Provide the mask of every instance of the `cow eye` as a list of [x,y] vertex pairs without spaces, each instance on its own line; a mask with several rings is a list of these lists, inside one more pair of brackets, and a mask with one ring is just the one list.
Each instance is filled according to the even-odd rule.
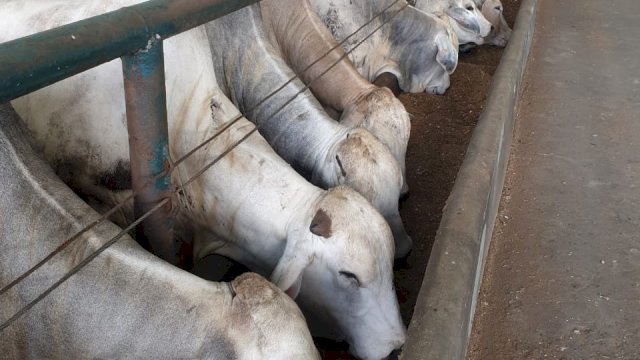
[[473,11],[473,6],[471,5],[467,5],[466,8],[468,11]]
[[501,6],[497,6],[493,9],[500,11],[502,11],[502,10]]
[[339,274],[353,281],[357,284],[358,288],[361,285],[359,280],[357,276],[353,273],[346,271],[339,271]]

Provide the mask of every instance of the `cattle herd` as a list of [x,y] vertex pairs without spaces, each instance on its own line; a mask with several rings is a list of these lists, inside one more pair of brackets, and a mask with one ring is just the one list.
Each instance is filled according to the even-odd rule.
[[[393,261],[408,255],[412,244],[398,212],[398,200],[409,192],[405,179],[405,155],[410,132],[409,115],[390,89],[373,85],[379,77],[391,75],[402,92],[445,93],[457,64],[459,48],[473,44],[505,45],[510,35],[499,0],[357,0],[265,0],[164,41],[170,157],[176,160],[216,134],[220,134],[178,166],[173,176],[176,238],[192,245],[194,261],[214,253],[234,259],[259,274],[247,273],[228,283],[206,281],[152,256],[126,235],[1,332],[0,357],[137,358],[301,359],[320,358],[311,335],[347,340],[353,355],[362,359],[382,359],[403,346],[406,335],[393,285]],[[0,106],[0,161],[2,221],[0,225],[0,287],[10,283],[99,215],[93,210],[113,207],[130,194],[129,151],[121,64],[115,60]],[[143,0],[5,0],[0,3],[0,43],[138,3]],[[0,293],[0,323],[7,320],[120,230],[106,221],[79,236],[80,240],[14,287]],[[122,228],[134,221],[131,203],[109,218]],[[229,152],[206,171],[200,172],[223,152]]]

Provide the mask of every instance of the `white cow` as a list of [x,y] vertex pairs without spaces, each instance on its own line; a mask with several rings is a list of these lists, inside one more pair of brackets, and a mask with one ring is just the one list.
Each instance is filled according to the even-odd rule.
[[[406,149],[410,133],[410,123],[409,116],[401,102],[388,89],[375,86],[361,76],[345,56],[344,52],[313,10],[308,0],[262,0],[260,6],[265,32],[272,44],[292,69],[300,76],[304,83],[309,85],[314,95],[328,112],[340,114],[340,122],[350,127],[362,127],[367,129],[388,147],[401,166],[404,174]],[[408,187],[403,185],[402,195],[408,194]]]
[[490,34],[485,39],[485,43],[501,47],[506,46],[512,31],[503,15],[504,8],[500,0],[474,0],[477,7],[481,9],[483,16],[493,25]]
[[[406,92],[427,92],[435,94],[443,94],[450,85],[449,75],[455,70],[458,60],[458,42],[453,32],[445,21],[407,5],[404,1],[386,0],[373,1],[361,0],[310,0],[315,11],[338,41],[343,40],[388,7],[388,9],[343,44],[344,49],[351,52],[349,57],[359,73],[371,81],[385,73],[392,73],[398,80],[400,89]],[[362,41],[362,45],[355,49],[355,45]]]
[[[247,114],[247,118],[260,126],[260,132],[275,150],[297,170],[313,183],[324,188],[346,185],[358,191],[378,209],[389,223],[396,242],[395,257],[405,257],[411,248],[411,239],[405,231],[398,209],[398,200],[403,182],[402,170],[388,148],[364,128],[348,126],[338,123],[326,114],[308,89],[291,101],[292,97],[304,90],[304,84],[298,79],[287,83],[295,74],[285,63],[278,50],[271,46],[264,33],[259,5],[254,5],[206,24],[218,79],[224,79],[218,84],[235,104]],[[264,104],[259,104],[263,99],[286,83],[287,85]]]
[[[354,353],[365,359],[381,358],[404,343],[405,335],[392,282],[393,242],[391,232],[384,219],[365,199],[353,190],[340,187],[327,192],[311,185],[291,169],[256,132],[181,192],[176,230],[184,236],[193,235],[195,252],[200,256],[215,252],[244,263],[263,275],[271,275],[271,280],[294,297],[299,293],[301,303],[308,299],[331,318],[329,326],[351,343]],[[14,105],[44,149],[47,160],[59,170],[69,170],[75,186],[111,205],[121,194],[96,185],[105,177],[117,178],[127,168],[128,150],[120,61],[113,61],[14,101]],[[218,88],[205,29],[201,27],[164,41],[168,110],[170,154],[175,160],[216,132],[239,113]],[[86,1],[50,0],[14,0],[0,3],[0,42],[139,2],[135,0]],[[214,158],[256,127],[243,118],[182,165],[171,176],[175,184],[181,184],[198,172]],[[121,183],[116,180],[104,183]]]
[[[0,332],[0,357],[8,359],[31,358],[197,358],[224,359],[320,359],[302,313],[286,294],[256,274],[247,273],[226,284],[206,281],[170,265],[145,251],[126,235]],[[10,107],[6,104],[0,107],[0,177],[4,180],[0,192],[0,209],[4,215],[0,227],[0,287],[4,287],[42,259],[85,226],[100,216],[65,186],[46,163],[31,149],[28,131]],[[119,233],[120,229],[107,221],[92,228],[34,273],[0,296],[0,324],[5,322],[90,254]]]
[[447,21],[454,31],[458,39],[459,44],[474,43],[480,45],[484,43],[484,39],[490,34],[492,24],[485,18],[474,2],[476,0],[415,0],[413,1],[415,7],[428,13],[433,14],[442,19]]

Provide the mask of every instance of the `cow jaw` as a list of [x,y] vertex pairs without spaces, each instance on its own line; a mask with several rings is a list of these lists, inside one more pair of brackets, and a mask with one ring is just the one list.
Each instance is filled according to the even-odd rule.
[[473,44],[480,45],[484,44],[484,37],[477,32],[468,30],[462,25],[457,21],[455,19],[451,19],[450,24],[451,27],[455,33],[458,39],[460,45],[468,44],[472,43]]
[[325,335],[347,339],[356,355],[364,359],[380,359],[386,357],[390,352],[404,343],[405,329],[402,323],[392,282],[393,278],[392,268],[393,248],[391,232],[385,221],[364,198],[350,189],[343,187],[339,187],[329,191],[317,205],[331,218],[331,237],[315,237],[314,260],[304,269],[303,280],[298,300],[310,322],[310,326]]
[[[402,347],[406,338],[406,331],[399,314],[398,304],[393,290],[391,277],[377,281],[357,283],[351,278],[340,273],[348,273],[352,271],[361,275],[358,271],[354,270],[356,259],[350,259],[339,266],[326,261],[318,261],[313,264],[324,270],[317,271],[310,267],[305,274],[305,283],[298,299],[298,303],[306,315],[312,334],[338,340],[345,340],[349,343],[351,353],[361,359],[385,359],[393,350]],[[315,277],[316,274],[334,274],[330,277]],[[336,306],[327,307],[328,303]]]
[[486,0],[482,7],[482,12],[486,19],[492,24],[493,28],[490,34],[484,39],[488,44],[500,47],[506,46],[512,32],[503,15],[503,7],[500,0]]

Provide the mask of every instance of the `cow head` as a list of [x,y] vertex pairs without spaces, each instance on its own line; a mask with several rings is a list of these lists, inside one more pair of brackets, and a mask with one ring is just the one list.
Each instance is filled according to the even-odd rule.
[[354,128],[343,134],[343,138],[336,142],[327,155],[323,168],[330,173],[323,175],[323,179],[312,179],[312,182],[327,188],[343,185],[350,187],[362,195],[389,221],[396,243],[397,256],[402,257],[406,256],[411,248],[412,241],[402,225],[398,209],[398,201],[404,180],[400,166],[387,147],[368,131],[362,128]]
[[[411,125],[407,111],[399,100],[395,98],[389,89],[375,87],[352,103],[355,104],[343,113],[340,122],[350,127],[362,127],[370,131],[380,142],[388,147],[400,167],[400,171],[404,179],[405,167],[405,158]],[[379,184],[372,191],[379,196],[371,196],[366,192],[361,192],[380,212],[388,222],[396,243],[396,257],[402,258],[406,256],[411,249],[412,240],[404,229],[398,208],[398,200],[394,198],[396,183],[386,184],[388,179],[378,180]],[[387,157],[384,150],[375,150],[377,144],[368,140],[368,135],[364,132],[356,132],[350,135],[339,149],[343,158],[356,158],[359,153],[372,153],[373,156],[365,156],[367,161],[371,161],[371,166],[376,166],[378,161],[384,161]],[[362,166],[362,161],[350,165],[357,168],[349,171],[352,175],[359,174],[357,178],[373,180],[368,174],[369,170]],[[404,197],[410,191],[405,178],[400,189],[400,198]],[[392,186],[394,191],[383,191],[386,186]],[[380,173],[380,176],[387,177],[388,176]],[[394,167],[389,168],[395,173]]]
[[299,295],[297,300],[316,334],[346,339],[350,343],[352,353],[363,359],[382,359],[405,342],[406,331],[401,319],[397,299],[394,292],[392,267],[394,251],[391,232],[384,219],[361,195],[346,187],[338,187],[328,191],[317,203],[313,215],[309,217],[307,228],[295,230],[290,236],[283,255],[272,274],[272,281],[293,296]]
[[501,47],[506,46],[512,31],[505,19],[503,15],[503,7],[500,0],[485,0],[482,6],[482,13],[487,20],[492,24],[492,29],[489,35],[485,38],[485,42],[489,44]]
[[389,39],[390,48],[389,55],[392,61],[384,68],[380,69],[377,75],[383,72],[390,72],[398,77],[401,89],[406,92],[420,92],[424,91],[434,94],[443,94],[450,85],[449,75],[456,69],[458,61],[458,44],[457,39],[448,24],[436,16],[411,7],[404,9],[401,20],[393,23]]
[[449,0],[445,12],[447,16],[451,19],[450,23],[458,39],[459,44],[474,43],[480,45],[484,43],[484,38],[490,34],[492,24],[484,17],[482,12],[477,8],[473,0]]
[[[361,127],[367,129],[388,147],[400,166],[403,176],[405,173],[405,162],[406,150],[409,138],[411,125],[408,113],[403,105],[388,88],[382,87],[370,86],[353,97],[341,115],[340,122],[350,128]],[[401,192],[401,197],[406,195],[409,190],[405,179]],[[384,73],[394,79],[397,85],[397,78],[389,73]]]

